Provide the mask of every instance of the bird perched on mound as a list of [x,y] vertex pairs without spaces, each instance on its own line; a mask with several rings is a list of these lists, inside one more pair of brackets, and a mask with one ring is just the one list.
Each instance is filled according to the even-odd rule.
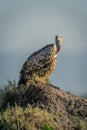
[[35,52],[31,55],[30,56],[25,62],[21,70],[20,75],[20,79],[18,83],[19,84],[29,85],[27,84],[31,81],[37,82],[36,83],[40,82],[43,83],[47,81],[50,77],[51,74],[55,68],[57,60],[58,53],[60,52],[62,44],[62,39],[61,35],[56,35],[55,38],[55,43],[53,44],[48,45],[39,50]]

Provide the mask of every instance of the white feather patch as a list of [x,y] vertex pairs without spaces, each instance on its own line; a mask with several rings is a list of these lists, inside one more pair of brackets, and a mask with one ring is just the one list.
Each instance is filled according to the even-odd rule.
[[57,57],[57,53],[54,57],[55,59]]

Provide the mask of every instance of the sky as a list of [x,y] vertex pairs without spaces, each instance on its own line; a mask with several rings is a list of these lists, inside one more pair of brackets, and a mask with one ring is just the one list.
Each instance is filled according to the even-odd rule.
[[48,44],[54,43],[55,41],[55,35],[57,34],[61,34],[63,39],[63,44],[61,53],[58,56],[58,60],[56,68],[51,76],[51,83],[57,86],[66,91],[70,91],[74,94],[83,95],[83,94],[87,94],[87,9],[86,4],[87,6],[87,0],[65,0],[36,0],[38,1],[32,0],[4,0],[0,0],[0,86],[3,87],[7,82],[7,80],[12,80],[10,81],[16,80],[17,83],[19,77],[19,73],[23,64],[30,54],[43,47]]

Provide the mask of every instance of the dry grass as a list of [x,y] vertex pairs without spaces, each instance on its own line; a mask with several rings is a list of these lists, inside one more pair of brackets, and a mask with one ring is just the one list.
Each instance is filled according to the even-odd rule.
[[6,90],[0,91],[0,111],[1,109],[0,116],[0,130],[87,130],[87,99],[85,99],[80,97],[74,96],[69,93],[65,92],[62,90],[58,88],[51,85],[37,84],[36,85],[33,81],[29,86],[24,86],[16,87],[16,84],[11,82],[9,82],[5,89]]
[[45,129],[47,127],[49,128],[47,129],[46,130],[57,130],[59,129],[57,123],[55,123],[53,115],[49,113],[45,110],[41,110],[41,109],[37,107],[36,108],[32,108],[32,107],[28,105],[24,110],[22,107],[15,105],[15,107],[12,107],[8,106],[6,110],[4,112],[0,113],[0,130],[45,130]]

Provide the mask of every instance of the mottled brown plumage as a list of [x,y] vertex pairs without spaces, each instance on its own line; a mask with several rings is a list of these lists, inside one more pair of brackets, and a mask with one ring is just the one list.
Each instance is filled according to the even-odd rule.
[[26,61],[24,64],[20,73],[20,79],[18,84],[22,84],[29,85],[27,84],[31,81],[38,82],[45,82],[49,79],[50,75],[53,71],[55,68],[57,60],[57,57],[58,53],[61,49],[62,40],[61,35],[56,35],[55,39],[55,43],[53,44],[48,45],[38,51],[37,51],[31,55],[30,56]]

